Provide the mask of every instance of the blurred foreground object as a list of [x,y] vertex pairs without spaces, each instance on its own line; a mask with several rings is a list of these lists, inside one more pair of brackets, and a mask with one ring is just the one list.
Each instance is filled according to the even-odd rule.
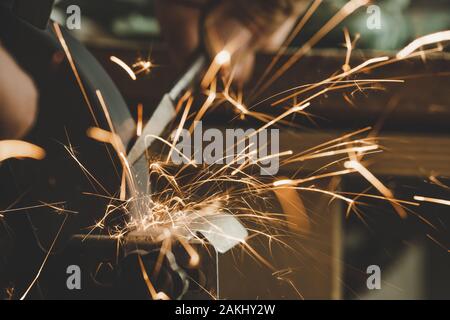
[[24,136],[34,123],[37,111],[37,100],[38,94],[33,82],[29,76],[19,67],[11,56],[0,46],[0,134],[0,138],[15,138]]
[[234,81],[243,82],[249,78],[252,70],[256,51],[263,48],[276,48],[280,46],[295,22],[296,18],[305,7],[309,1],[301,0],[277,0],[263,1],[259,0],[241,1],[222,1],[205,14],[205,10],[212,5],[210,1],[202,0],[193,2],[173,1],[158,1],[156,3],[156,12],[158,17],[173,60],[179,66],[184,66],[189,59],[202,43],[201,37],[205,37],[205,44],[211,57],[215,56],[224,49],[232,53],[233,58],[230,65],[232,68]]
[[20,159],[25,158],[30,158],[38,160],[42,160],[45,156],[45,151],[41,148],[37,146],[27,142],[18,140],[4,140],[0,142],[0,162],[10,158],[16,158]]

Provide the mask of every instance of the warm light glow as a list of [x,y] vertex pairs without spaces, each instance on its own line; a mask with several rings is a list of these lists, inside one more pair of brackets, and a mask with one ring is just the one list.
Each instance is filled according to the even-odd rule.
[[226,50],[222,50],[216,55],[215,59],[214,59],[217,64],[221,66],[226,64],[230,63],[231,59],[231,54]]
[[284,180],[275,181],[273,184],[274,187],[284,186],[289,185],[293,185],[295,184],[293,180],[288,179],[284,179]]
[[140,60],[133,64],[134,75],[138,75],[142,73],[145,74],[148,74],[153,66],[153,65],[150,61],[146,61]]
[[137,107],[137,121],[136,134],[138,137],[141,136],[143,127],[143,104],[141,103],[139,103]]
[[42,160],[45,156],[45,150],[33,144],[24,141],[18,140],[4,140],[0,142],[0,162],[1,162],[7,159],[14,158],[20,159],[23,158],[29,158],[37,160]]
[[112,144],[114,140],[113,135],[111,132],[97,127],[92,127],[88,128],[86,133],[88,137],[97,141],[105,143],[109,143]]
[[[374,129],[365,128],[296,152],[290,150],[273,152],[269,155],[253,150],[249,139],[272,126],[293,124],[290,118],[310,115],[304,110],[333,91],[345,94],[372,89],[378,89],[381,83],[402,83],[397,79],[356,78],[376,68],[387,65],[407,57],[422,46],[450,39],[450,31],[445,31],[419,38],[397,54],[397,59],[386,56],[369,59],[356,66],[351,66],[351,58],[358,36],[353,41],[349,32],[345,29],[345,44],[347,49],[343,71],[337,71],[321,81],[310,83],[303,82],[267,97],[259,97],[266,91],[276,91],[272,84],[354,11],[370,2],[369,0],[350,0],[293,54],[284,55],[289,46],[285,45],[263,74],[251,94],[235,88],[233,84],[234,73],[220,74],[231,63],[236,47],[229,46],[212,57],[199,87],[191,87],[175,102],[177,117],[171,125],[172,133],[170,137],[144,133],[145,138],[161,142],[165,147],[147,154],[149,179],[158,182],[150,192],[137,192],[135,178],[137,167],[126,157],[126,149],[117,132],[117,124],[112,121],[109,110],[100,91],[95,91],[108,126],[102,129],[98,126],[87,130],[88,136],[100,142],[112,144],[121,162],[122,172],[116,170],[121,181],[119,193],[110,194],[77,158],[72,146],[66,149],[92,183],[101,187],[103,194],[94,194],[109,200],[103,217],[91,227],[102,229],[114,239],[129,240],[133,234],[145,236],[142,240],[162,244],[155,266],[146,265],[138,255],[141,272],[149,294],[154,299],[170,299],[156,280],[165,258],[171,270],[183,278],[185,272],[179,268],[173,246],[180,243],[189,257],[189,267],[198,267],[202,257],[195,244],[215,243],[204,235],[209,233],[239,244],[243,250],[272,271],[278,277],[283,278],[284,270],[278,270],[242,237],[234,235],[231,229],[223,228],[212,219],[225,213],[259,228],[248,228],[249,238],[264,236],[270,244],[275,241],[288,247],[283,241],[285,226],[296,232],[308,232],[310,222],[300,195],[312,192],[348,203],[347,214],[351,211],[359,215],[360,198],[370,198],[388,201],[402,218],[407,217],[406,206],[421,204],[393,198],[395,193],[385,186],[366,166],[365,157],[383,151]],[[223,104],[237,113],[236,119],[247,117],[259,120],[262,124],[236,142],[233,148],[249,140],[248,146],[237,155],[225,156],[212,165],[197,163],[196,155],[185,155],[177,146],[185,126],[191,132],[207,112],[221,108]],[[342,177],[358,173],[379,191],[372,194],[337,191]],[[295,173],[290,176],[270,176],[262,178],[252,174],[252,168],[262,167],[264,161],[280,157],[280,166],[290,164],[299,166],[284,168]],[[124,69],[133,80],[150,72],[154,66],[150,61],[139,59],[131,65],[112,55],[110,60]],[[54,27],[88,105],[92,109],[87,95],[59,27]],[[323,1],[315,0],[286,43],[291,42]],[[110,226],[107,217],[117,210],[129,215],[123,226]],[[143,104],[137,105],[136,135],[141,136],[143,132]],[[273,212],[262,204],[276,195],[283,211]],[[430,198],[417,195],[414,200],[450,205],[450,200]],[[318,166],[311,172],[302,169],[307,160],[320,159]],[[269,114],[256,107],[264,102],[274,107]],[[174,152],[185,160],[180,166],[170,160]],[[324,190],[318,182],[324,179],[330,182]],[[37,280],[45,261],[23,298]],[[0,162],[6,149],[0,144]],[[19,153],[16,149],[12,154],[18,157]],[[208,232],[202,233],[202,228],[207,228]],[[256,103],[254,99],[265,99]]]

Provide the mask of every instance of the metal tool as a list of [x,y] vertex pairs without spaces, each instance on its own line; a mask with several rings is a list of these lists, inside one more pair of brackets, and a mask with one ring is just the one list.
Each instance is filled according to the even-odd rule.
[[[133,186],[130,190],[133,194],[134,199],[131,213],[135,217],[149,209],[147,201],[151,191],[149,185],[149,156],[148,149],[158,136],[161,136],[175,116],[175,105],[178,101],[187,91],[195,88],[200,84],[201,78],[207,67],[208,59],[206,54],[200,52],[169,92],[164,95],[155,111],[145,126],[141,136],[132,145],[136,124],[123,99],[109,77],[97,67],[97,63],[94,58],[85,52],[85,48],[64,32],[67,42],[74,57],[83,57],[83,64],[75,61],[80,73],[88,75],[84,80],[89,84],[94,84],[95,88],[100,90],[107,107],[115,131],[129,151],[127,157],[133,177]],[[220,212],[215,212],[207,217],[193,221],[191,229],[202,234],[214,247],[219,252],[224,253],[240,242],[244,241],[248,234],[237,218],[231,215]]]
[[[15,12],[0,5],[0,36],[2,43],[33,78],[40,91],[40,118],[31,138],[44,143],[49,156],[44,161],[28,164],[19,180],[24,187],[32,186],[32,194],[27,193],[28,199],[40,199],[45,190],[50,202],[54,199],[67,199],[67,207],[82,212],[103,210],[104,202],[87,200],[80,191],[90,187],[59,143],[70,135],[70,142],[85,152],[88,163],[96,167],[96,173],[106,185],[112,188],[116,185],[116,178],[105,164],[110,162],[108,153],[99,154],[98,143],[88,138],[85,133],[92,124],[88,108],[84,108],[84,101],[66,60],[51,59],[62,55],[61,45],[51,28],[46,27],[51,7],[40,5],[51,0],[21,0],[16,2]],[[152,142],[149,135],[160,136],[175,116],[174,104],[185,91],[194,88],[207,62],[206,56],[197,59],[170,92],[166,94],[145,128],[142,138],[132,143],[136,130],[136,124],[122,96],[112,80],[97,61],[82,44],[62,28],[62,34],[69,49],[95,114],[101,114],[103,109],[96,94],[97,90],[101,92],[115,131],[130,151],[129,158],[136,182],[143,186],[139,191],[143,196],[150,194],[148,178],[147,148]],[[56,264],[46,265],[48,276],[42,276],[39,281],[51,286],[49,291],[64,295],[68,291],[59,289],[55,277],[66,277],[65,273],[60,276],[60,264],[73,263],[74,256],[85,259],[89,252],[94,252],[92,260],[100,254],[108,257],[117,255],[117,242],[108,236],[77,234],[91,223],[91,218],[80,215],[71,216],[58,239],[70,239],[69,245],[56,260]],[[8,217],[8,222],[14,229],[18,239],[12,243],[14,250],[9,249],[9,243],[0,239],[3,255],[15,263],[11,269],[5,271],[1,260],[0,267],[2,273],[13,279],[23,279],[28,281],[28,277],[23,277],[24,272],[30,272],[30,278],[42,261],[40,254],[33,256],[21,254],[27,250],[34,253],[41,253],[36,241],[37,233],[27,225],[31,220],[40,226],[39,238],[54,238],[53,222],[45,215],[15,215]],[[161,244],[153,242],[154,237],[138,238],[130,232],[121,240],[124,245],[121,256],[131,255],[135,252],[151,252]],[[229,216],[229,221],[238,222],[225,225],[219,222],[196,221],[191,229],[204,235],[206,239],[218,229],[236,239],[229,227],[237,226],[246,235],[246,231],[234,216]],[[226,239],[211,238],[212,245],[220,253],[230,246]],[[18,199],[23,189],[3,188],[5,199]],[[11,179],[8,172],[22,172],[22,166],[8,171],[3,183]],[[102,128],[108,126],[105,117],[98,117]],[[48,182],[48,172],[57,184],[51,186]],[[214,217],[221,220],[222,214],[218,212]],[[55,225],[60,223],[56,218]],[[129,273],[135,273],[133,268]]]
[[141,135],[133,146],[128,154],[128,160],[132,169],[137,187],[139,192],[146,194],[149,192],[148,188],[149,174],[148,167],[147,150],[155,139],[155,136],[160,136],[169,123],[175,116],[175,104],[180,97],[189,89],[194,85],[195,81],[198,81],[205,67],[207,61],[205,56],[199,56],[170,91],[170,92],[164,95],[156,110],[146,125]]
[[[160,136],[169,123],[175,116],[175,105],[178,99],[188,90],[201,80],[200,78],[205,69],[207,60],[205,56],[201,55],[194,62],[170,91],[169,93],[165,94],[153,115],[145,127],[142,134],[133,146],[128,154],[128,158],[135,180],[137,192],[136,196],[135,204],[132,210],[132,214],[139,215],[139,210],[147,209],[144,195],[150,194],[149,185],[149,176],[147,151],[150,146],[155,140],[157,136]],[[214,214],[207,217],[203,217],[193,222],[190,228],[202,234],[214,247],[219,253],[225,253],[239,243],[244,241],[248,235],[247,231],[238,220],[234,216],[220,212]]]

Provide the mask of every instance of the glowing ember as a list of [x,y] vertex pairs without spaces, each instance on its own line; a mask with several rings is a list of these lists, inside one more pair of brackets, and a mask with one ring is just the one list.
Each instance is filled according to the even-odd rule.
[[133,71],[125,62],[118,58],[114,56],[112,56],[111,55],[110,60],[118,65],[126,71],[132,80],[136,80],[137,79],[136,75]]

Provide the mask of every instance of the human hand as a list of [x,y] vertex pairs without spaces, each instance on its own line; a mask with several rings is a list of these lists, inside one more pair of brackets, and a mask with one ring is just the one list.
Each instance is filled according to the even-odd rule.
[[270,0],[222,1],[215,7],[201,20],[202,11],[209,4],[208,0],[185,1],[181,0],[156,0],[157,15],[173,61],[179,67],[185,66],[202,41],[201,37],[204,37],[204,43],[211,58],[215,57],[219,52],[225,49],[231,54],[231,63],[222,70],[225,75],[232,75],[234,82],[242,83],[249,79],[253,68],[256,51],[261,49],[274,50],[279,48],[296,20],[296,16],[303,8],[307,2],[302,0]]

